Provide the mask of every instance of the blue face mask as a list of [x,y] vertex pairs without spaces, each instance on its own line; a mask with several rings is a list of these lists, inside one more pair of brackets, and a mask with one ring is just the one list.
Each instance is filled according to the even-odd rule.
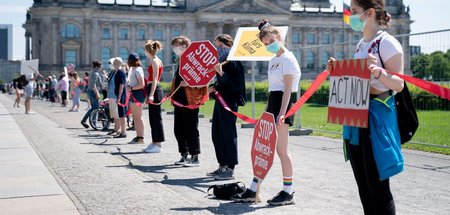
[[361,17],[367,10],[361,13],[362,14],[357,14],[349,16],[350,26],[354,31],[363,31],[365,25],[365,21],[363,21],[362,22]]
[[266,46],[266,49],[267,51],[272,53],[275,54],[280,50],[281,46],[279,42],[278,41],[274,41],[274,42]]
[[229,54],[230,50],[230,48],[226,47],[220,47],[216,50],[218,50],[218,59],[220,63],[225,62]]

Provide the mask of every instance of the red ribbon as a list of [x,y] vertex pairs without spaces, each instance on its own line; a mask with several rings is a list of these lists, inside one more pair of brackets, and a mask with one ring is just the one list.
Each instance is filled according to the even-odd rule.
[[372,64],[371,66],[370,64],[370,69],[380,69],[385,71],[390,74],[398,76],[408,82],[430,93],[440,97],[447,100],[450,100],[450,89],[436,84],[406,75],[396,73],[385,70],[385,69],[378,66]]
[[221,95],[218,91],[215,91],[215,93],[216,97],[219,102],[223,107],[226,110],[234,114],[235,116],[244,121],[251,124],[256,124],[258,120],[252,118],[239,113],[232,110],[229,107],[226,103],[222,96]]
[[147,104],[158,105],[160,105],[166,101],[172,98],[174,94],[178,91],[178,88],[179,90],[181,86],[178,86],[172,93],[172,94],[166,97],[165,97],[158,103],[151,102],[149,99],[147,102]]
[[122,107],[127,107],[129,102],[131,92],[130,94],[130,92],[126,90],[126,93],[125,104],[122,104],[120,101],[120,99],[118,99],[118,105]]
[[312,84],[299,99],[291,108],[286,114],[285,113],[284,119],[290,116],[295,114],[306,102],[315,92],[322,83],[326,80],[330,73],[329,71],[325,70],[319,74]]

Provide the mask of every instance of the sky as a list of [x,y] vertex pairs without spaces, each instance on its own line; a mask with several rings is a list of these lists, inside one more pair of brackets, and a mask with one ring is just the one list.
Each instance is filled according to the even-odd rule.
[[[411,26],[411,33],[417,33],[431,31],[435,30],[450,29],[450,14],[448,11],[450,4],[450,0],[402,0],[405,6],[410,6],[410,14],[411,18],[414,22]],[[24,36],[25,32],[22,26],[26,18],[26,10],[32,6],[33,0],[0,0],[0,24],[13,24],[13,60],[20,60],[24,59],[25,53],[25,38]],[[342,0],[330,0],[333,9],[335,4],[338,11],[342,11]],[[343,0],[349,4],[350,0]]]

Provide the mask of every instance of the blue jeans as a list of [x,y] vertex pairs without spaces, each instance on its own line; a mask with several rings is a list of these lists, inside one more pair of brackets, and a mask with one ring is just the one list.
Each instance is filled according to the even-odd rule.
[[81,122],[86,123],[86,122],[90,115],[92,111],[93,111],[99,108],[99,101],[96,97],[96,95],[94,91],[90,90],[87,93],[89,99],[91,103],[91,107],[86,113]]

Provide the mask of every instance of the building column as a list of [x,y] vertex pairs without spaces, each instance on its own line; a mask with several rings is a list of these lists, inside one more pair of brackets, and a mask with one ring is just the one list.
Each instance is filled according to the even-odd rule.
[[[81,47],[80,53],[80,57],[76,57],[81,61],[77,63],[82,67],[89,67],[89,63],[91,58],[94,53],[90,53],[90,47],[92,47],[93,41],[92,27],[95,27],[91,25],[91,20],[85,19],[84,22],[84,31],[81,35],[81,40],[84,41]],[[98,43],[94,45],[96,46],[100,45]]]
[[303,48],[307,45],[307,34],[309,29],[306,27],[302,27],[301,30],[302,35],[301,36],[301,46],[302,48],[300,49],[302,58],[301,61],[301,66],[304,68],[306,68],[306,55],[307,51]]
[[224,24],[222,23],[217,23],[217,35],[222,34],[223,34],[223,28]]
[[57,60],[63,56],[61,56],[60,45],[62,45],[58,42],[61,36],[60,31],[58,31],[60,23],[60,19],[58,18],[52,18],[52,47],[53,51],[52,62],[53,65],[58,65],[59,62],[62,62]]
[[[322,57],[323,50],[325,50],[325,47],[320,47],[318,48],[317,49],[317,56],[315,64],[315,69],[321,69],[321,65]],[[316,29],[317,35],[317,39],[316,44],[322,44],[322,40],[323,28],[320,27]]]
[[[137,30],[136,25],[138,24],[134,23],[131,23],[130,32],[131,30],[130,34],[130,38],[128,39],[131,39],[131,48],[130,52],[132,52],[132,50],[137,51],[136,40],[137,39],[136,36],[136,28]],[[137,45],[140,47],[142,44]],[[133,3],[134,5],[134,2]]]
[[113,23],[112,21],[112,44],[111,49],[112,47],[111,56],[119,56],[119,43],[118,39],[119,35],[119,29],[118,22],[114,21]]
[[26,60],[30,60],[30,40],[31,34],[30,32],[26,32],[25,34],[26,40],[26,48],[25,52],[26,54],[25,58]]
[[[165,32],[165,47],[170,47],[170,41],[172,37],[171,32],[171,27],[168,23],[165,27],[166,27]],[[170,61],[171,63],[171,55],[170,51],[164,51],[163,54],[164,54],[163,59],[163,63],[165,64],[169,64]]]

